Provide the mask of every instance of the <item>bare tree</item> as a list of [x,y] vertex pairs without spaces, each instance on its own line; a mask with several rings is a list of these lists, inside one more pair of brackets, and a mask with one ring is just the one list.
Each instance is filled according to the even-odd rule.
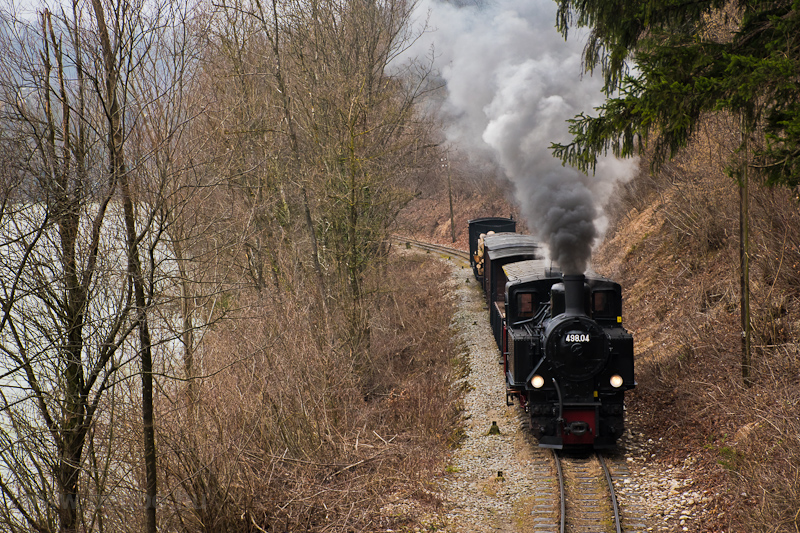
[[81,500],[81,476],[86,441],[97,415],[104,393],[113,386],[117,373],[126,363],[119,350],[132,329],[130,292],[124,278],[118,275],[112,199],[116,185],[102,181],[102,175],[94,170],[104,157],[97,147],[96,125],[88,121],[93,101],[90,95],[91,83],[82,52],[66,54],[83,38],[75,27],[53,24],[53,16],[45,10],[36,26],[4,18],[3,141],[13,144],[17,156],[11,164],[19,178],[15,188],[4,191],[3,236],[3,307],[0,328],[5,378],[14,392],[3,397],[6,427],[1,489],[11,505],[3,509],[5,523],[11,530],[78,531],[91,502]]
[[[340,335],[331,332],[330,311],[344,311],[349,320],[344,335],[360,353],[368,346],[368,315],[364,313],[362,277],[380,254],[394,216],[411,196],[400,184],[401,174],[413,170],[414,153],[425,145],[426,126],[415,106],[423,94],[428,70],[420,69],[414,78],[398,66],[390,73],[389,65],[413,38],[409,22],[413,5],[403,2],[295,1],[288,3],[254,1],[223,3],[220,15],[220,52],[231,58],[242,99],[255,98],[257,103],[242,107],[255,111],[247,118],[228,115],[226,120],[244,119],[235,126],[224,128],[246,147],[256,145],[263,156],[233,173],[237,184],[245,184],[242,199],[265,218],[252,217],[268,230],[253,230],[254,237],[265,231],[274,242],[274,236],[302,229],[291,237],[294,257],[300,261],[294,271],[301,274],[304,255],[314,274],[308,281],[316,287],[319,312],[312,316],[312,322],[322,324],[321,347]],[[249,265],[267,263],[265,257],[251,253]],[[260,91],[246,89],[260,80]],[[308,285],[296,277],[292,286]],[[260,185],[270,182],[278,184],[274,189]],[[247,249],[256,251],[262,248],[254,243]],[[273,243],[270,254],[280,248]],[[268,262],[280,263],[273,255]]]
[[[114,419],[123,411],[116,403],[124,398],[142,406],[146,528],[155,532],[157,496],[153,387],[157,348],[178,335],[186,341],[186,373],[191,373],[192,326],[187,305],[182,308],[185,319],[176,329],[164,325],[174,323],[169,312],[154,314],[154,309],[171,301],[186,302],[174,280],[186,280],[186,265],[175,267],[176,252],[185,250],[178,244],[177,221],[192,188],[178,178],[188,170],[172,158],[190,121],[183,91],[191,86],[189,74],[194,62],[184,30],[189,13],[186,5],[120,2],[92,1],[90,16],[75,2],[71,12],[43,13],[36,24],[3,14],[0,135],[10,171],[3,187],[1,228],[3,233],[0,332],[4,384],[10,385],[4,396],[0,488],[5,497],[0,516],[10,530],[69,531],[103,529],[104,523],[131,524],[129,512],[139,508],[135,488],[122,495],[119,483],[136,463],[120,449]],[[139,400],[121,385],[140,375]],[[129,336],[139,331],[135,349]],[[171,251],[166,236],[173,235]]]

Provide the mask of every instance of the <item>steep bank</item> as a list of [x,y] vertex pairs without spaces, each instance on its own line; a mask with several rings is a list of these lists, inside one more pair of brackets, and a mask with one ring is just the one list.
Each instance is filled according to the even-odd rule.
[[695,487],[713,495],[699,531],[797,531],[800,502],[800,425],[798,421],[800,358],[797,341],[800,330],[799,271],[800,221],[794,192],[752,186],[749,217],[751,226],[750,259],[752,346],[751,387],[745,386],[742,374],[739,257],[739,200],[737,183],[725,174],[718,159],[719,146],[705,138],[653,176],[645,171],[620,191],[612,210],[612,228],[594,258],[596,268],[619,281],[625,289],[626,326],[635,333],[638,388],[631,396],[630,410],[644,433],[658,437],[654,459],[666,465],[692,467]]

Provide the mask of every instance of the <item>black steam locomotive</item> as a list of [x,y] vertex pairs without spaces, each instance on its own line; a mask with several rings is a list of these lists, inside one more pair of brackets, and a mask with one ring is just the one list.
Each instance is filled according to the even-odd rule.
[[563,275],[556,266],[542,258],[538,245],[531,236],[516,234],[514,220],[501,218],[483,218],[469,221],[471,262],[476,279],[482,284],[489,308],[493,332],[501,355],[505,378],[508,404],[515,398],[530,416],[531,429],[540,446],[554,448],[612,448],[624,429],[624,392],[635,387],[632,337],[622,326],[621,285],[595,274]]

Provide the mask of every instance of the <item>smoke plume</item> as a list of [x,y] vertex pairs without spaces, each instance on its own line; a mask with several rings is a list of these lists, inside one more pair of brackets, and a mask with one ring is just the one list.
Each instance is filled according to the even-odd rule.
[[581,53],[585,42],[573,35],[566,42],[555,28],[556,6],[552,0],[487,0],[479,5],[457,5],[439,0],[422,0],[416,9],[420,20],[428,19],[429,29],[408,53],[420,56],[433,53],[435,65],[446,84],[447,96],[441,108],[447,122],[446,133],[448,141],[472,157],[491,162],[515,185],[517,200],[532,232],[548,245],[551,258],[559,263],[564,273],[584,273],[591,256],[592,247],[605,221],[597,209],[604,206],[615,182],[632,177],[634,164],[610,159],[601,162],[595,175],[590,177],[572,168],[563,166],[549,151],[550,143],[569,141],[567,120],[582,111],[590,112],[604,100],[601,80],[581,75]]

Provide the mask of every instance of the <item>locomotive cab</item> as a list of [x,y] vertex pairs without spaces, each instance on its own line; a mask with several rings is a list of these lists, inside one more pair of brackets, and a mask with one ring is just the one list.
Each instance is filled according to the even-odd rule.
[[534,327],[549,315],[551,286],[561,281],[561,272],[546,260],[539,259],[516,262],[503,266],[507,281],[504,293],[506,335],[502,344],[502,349],[508,393],[512,396],[525,390],[527,379],[533,368],[535,358],[531,354],[531,350],[538,350],[538,346],[534,341]]

